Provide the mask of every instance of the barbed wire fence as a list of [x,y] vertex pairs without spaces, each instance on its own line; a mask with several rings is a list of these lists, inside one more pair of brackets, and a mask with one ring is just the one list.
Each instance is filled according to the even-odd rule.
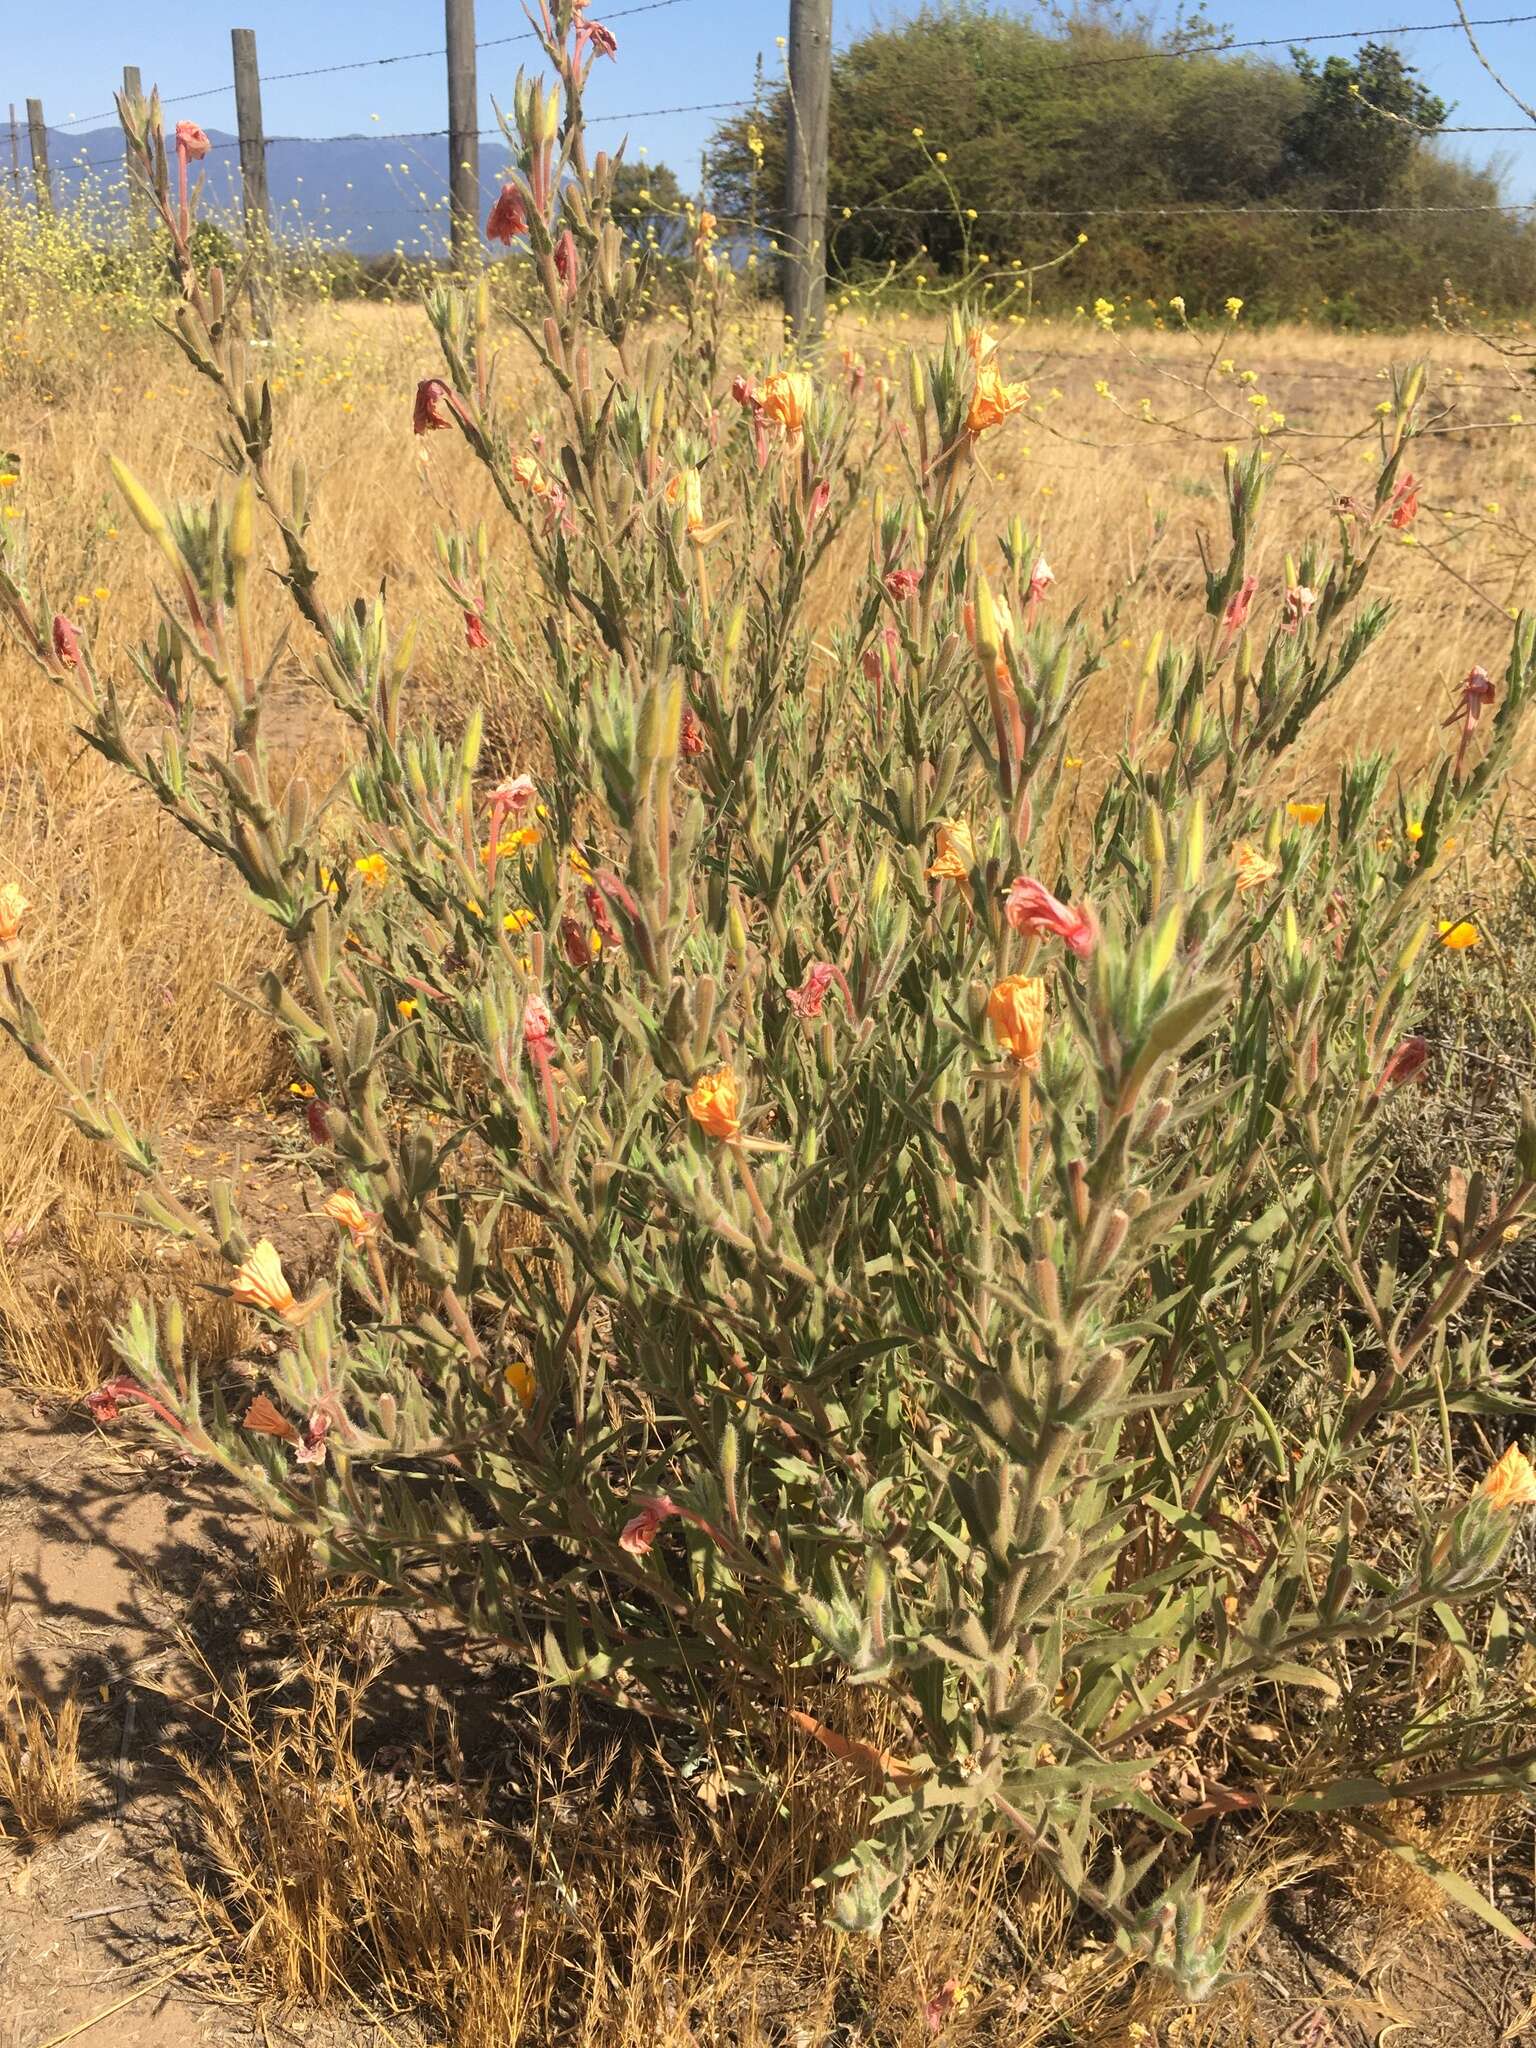
[[[1364,220],[1536,214],[1536,200],[1498,200],[1445,204],[1413,202],[1358,205],[1278,201],[1138,202],[1127,204],[966,208],[969,220],[1012,223],[1269,218]],[[1455,0],[1455,18],[1253,38],[1202,38],[1158,48],[1065,53],[1040,59],[1040,75],[1088,73],[1135,65],[1176,64],[1263,51],[1362,42],[1404,35],[1454,34],[1463,38],[1521,112],[1526,104],[1499,78],[1477,40],[1475,30],[1536,24],[1536,12],[1470,16],[1463,0]],[[460,149],[503,139],[500,129],[456,129],[450,125],[318,135],[249,132],[244,120],[239,136],[210,143],[212,151],[263,164],[273,147],[357,143],[406,145],[449,140],[449,170],[418,156],[417,168],[449,190],[454,159]],[[258,84],[272,86],[451,58],[448,44],[266,72]],[[586,116],[591,126],[618,126],[672,117],[765,110],[761,95],[635,108]],[[933,220],[944,207],[868,199],[850,207],[833,194],[827,208],[831,227],[858,218]],[[31,176],[39,207],[53,205],[53,187],[40,100],[29,97]],[[1507,124],[1477,123],[1408,124],[1423,138],[1531,134],[1531,121]],[[644,0],[604,11],[606,23],[635,20],[702,4],[704,0]],[[165,107],[189,106],[237,94],[233,76],[229,82],[160,95]],[[475,54],[538,42],[533,28],[471,42]],[[58,122],[52,132],[63,135],[115,119],[115,107]],[[14,106],[11,111],[11,164],[14,190],[20,194],[22,170]],[[115,150],[113,158],[74,158],[80,168],[99,169],[122,159]],[[725,224],[760,231],[756,217],[726,215]],[[770,254],[783,253],[770,231],[762,230]]]

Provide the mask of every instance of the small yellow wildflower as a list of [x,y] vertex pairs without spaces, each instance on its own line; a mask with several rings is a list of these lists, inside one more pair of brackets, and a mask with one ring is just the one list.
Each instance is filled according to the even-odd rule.
[[381,887],[389,880],[390,870],[386,857],[379,852],[355,858],[353,865],[355,874],[371,887]]

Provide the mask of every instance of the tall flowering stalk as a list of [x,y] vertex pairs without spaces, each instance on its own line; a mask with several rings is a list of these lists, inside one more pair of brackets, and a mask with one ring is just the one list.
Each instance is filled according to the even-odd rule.
[[[1025,403],[988,337],[959,317],[904,394],[729,359],[727,265],[697,236],[685,347],[667,349],[643,319],[646,263],[610,218],[615,161],[587,153],[580,100],[604,38],[568,0],[539,16],[545,76],[517,78],[507,132],[515,164],[489,220],[498,243],[527,237],[543,315],[498,316],[490,283],[428,299],[441,358],[399,402],[433,464],[483,464],[502,504],[500,530],[439,537],[443,591],[523,685],[540,727],[521,760],[488,759],[482,719],[449,738],[411,714],[409,641],[378,603],[330,610],[308,545],[307,480],[280,462],[273,392],[252,373],[222,279],[194,275],[153,102],[122,113],[181,266],[174,338],[224,401],[230,483],[205,504],[167,507],[121,468],[117,482],[164,570],[167,628],[136,655],[160,724],[127,719],[123,682],[12,568],[0,580],[12,630],[71,701],[87,738],[241,875],[281,940],[256,1000],[288,1038],[337,1223],[335,1279],[300,1304],[224,1185],[189,1203],[91,1069],[67,1068],[26,992],[26,947],[50,908],[17,897],[3,954],[3,1027],[140,1179],[147,1220],[206,1245],[280,1346],[256,1419],[189,1355],[176,1312],[134,1311],[118,1336],[125,1384],[334,1558],[520,1644],[553,1684],[598,1686],[632,1708],[711,1718],[718,1742],[792,1724],[875,1777],[867,1834],[827,1879],[841,1926],[876,1928],[917,1860],[958,1828],[1000,1827],[1194,1997],[1218,1982],[1243,1915],[1210,1920],[1169,1791],[1173,1754],[1211,1713],[1281,1687],[1307,1705],[1335,1695],[1358,1655],[1407,1672],[1444,1612],[1487,1596],[1525,1486],[1521,1470],[1485,1494],[1448,1462],[1417,1527],[1378,1547],[1346,1506],[1394,1434],[1486,1399],[1495,1371],[1469,1304],[1536,1192],[1536,1124],[1419,1253],[1382,1253],[1374,1224],[1393,1163],[1383,1093],[1410,1078],[1442,842],[1496,792],[1529,701],[1536,629],[1518,620],[1501,675],[1402,833],[1383,756],[1345,763],[1324,815],[1306,826],[1255,792],[1368,653],[1386,613],[1364,596],[1375,542],[1346,525],[1265,590],[1250,568],[1268,468],[1236,456],[1225,472],[1230,544],[1197,617],[1148,657],[1091,830],[1074,849],[1052,827],[1073,716],[1116,624],[1090,625],[1020,519],[985,537],[971,499],[977,444]],[[250,590],[269,548],[307,634],[292,647],[357,736],[345,801],[275,777],[262,718],[284,641],[257,646]],[[1228,1810],[1334,1806],[1386,1796],[1391,1742],[1317,1720],[1295,1774],[1227,1787]],[[1531,1760],[1449,1718],[1422,1733],[1437,1790],[1515,1781]],[[498,398],[506,318],[536,353],[559,421],[535,449]],[[837,1732],[849,1686],[881,1688],[905,1736],[883,1752]],[[527,637],[499,616],[503,561],[543,588],[545,630]],[[1410,378],[1377,503],[1395,503],[1418,395]],[[1116,1845],[1130,1811],[1153,1842],[1127,1866]]]

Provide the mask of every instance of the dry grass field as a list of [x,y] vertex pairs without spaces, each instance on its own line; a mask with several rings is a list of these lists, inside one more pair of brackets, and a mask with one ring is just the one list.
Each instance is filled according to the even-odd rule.
[[[0,2045],[258,2041],[614,2044],[614,2048],[918,2043],[1512,2043],[1533,2037],[1536,1979],[1407,1863],[1311,1823],[1215,1832],[1208,1853],[1221,1883],[1272,1888],[1275,1901],[1238,1988],[1196,2015],[1112,1953],[995,1843],[926,1876],[876,1947],[826,1931],[804,1889],[861,1796],[843,1772],[787,1742],[774,1799],[707,1765],[685,1781],[590,1713],[527,1698],[497,1652],[437,1635],[412,1615],[365,1620],[289,1540],[139,1431],[95,1432],[80,1403],[111,1369],[106,1331],[134,1293],[196,1288],[197,1271],[134,1228],[122,1175],[67,1125],[46,1085],[9,1047],[0,1072],[0,1572],[13,1575],[0,1694]],[[1106,333],[1091,320],[1007,328],[1008,373],[1028,377],[1041,410],[988,443],[986,508],[1023,517],[1054,566],[1060,603],[1098,613],[1133,578],[1073,753],[1084,812],[1109,774],[1146,653],[1202,578],[1202,539],[1221,530],[1221,450],[1271,420],[1284,531],[1320,530],[1366,469],[1391,366],[1426,360],[1433,425],[1418,447],[1423,511],[1379,579],[1396,613],[1275,795],[1322,795],[1351,750],[1391,742],[1407,769],[1431,757],[1460,677],[1501,658],[1509,610],[1529,591],[1535,535],[1525,370],[1463,334],[1339,337],[1306,330]],[[263,1024],[235,998],[269,962],[270,939],[225,874],[86,748],[46,678],[0,641],[0,881],[18,881],[36,907],[30,985],[63,1053],[107,1056],[113,1091],[190,1190],[227,1174],[301,1282],[315,1242],[301,1100]],[[433,528],[495,518],[490,488],[453,436],[412,438],[410,397],[434,350],[418,309],[374,304],[297,309],[280,322],[269,368],[311,479],[328,605],[386,590],[392,612],[420,620],[415,706],[451,729],[484,701],[494,762],[523,760],[522,709],[487,655],[466,654],[460,615],[434,577]],[[78,322],[63,340],[29,324],[5,336],[0,365],[0,497],[7,522],[25,522],[43,580],[90,620],[100,672],[116,674],[155,614],[151,555],[112,490],[109,451],[163,493],[206,488],[213,411],[165,338]],[[1442,915],[1483,917],[1496,943],[1444,972],[1467,1012],[1486,1011],[1481,1058],[1526,1014],[1527,910],[1507,851],[1480,843],[1447,863]],[[1446,1814],[1405,1810],[1400,1826],[1530,1921],[1536,1844],[1518,1812],[1493,1799]],[[343,770],[345,738],[293,663],[275,743],[321,788]],[[898,378],[922,315],[862,318],[842,312],[827,356]],[[264,1340],[230,1303],[207,1295],[192,1341],[234,1367]],[[771,337],[747,323],[741,359],[761,361]],[[1530,809],[1532,763],[1518,766],[1514,809]],[[275,583],[257,600],[269,622],[283,615]],[[525,417],[533,376],[504,400]]]

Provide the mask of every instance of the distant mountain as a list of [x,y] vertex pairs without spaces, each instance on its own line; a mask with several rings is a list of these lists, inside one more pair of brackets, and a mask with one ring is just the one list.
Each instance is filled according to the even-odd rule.
[[[288,242],[312,236],[363,255],[381,254],[402,245],[411,254],[440,253],[447,247],[447,137],[376,137],[364,134],[352,138],[273,138],[268,145],[268,180],[274,231]],[[87,184],[106,208],[119,211],[125,202],[122,139],[116,129],[80,132],[49,131],[50,163],[57,200],[65,204]],[[238,217],[241,204],[238,137],[210,127],[211,153],[199,168],[205,173],[204,210],[213,215]],[[481,141],[483,183],[488,195],[480,210],[482,221],[502,158],[501,143]]]

